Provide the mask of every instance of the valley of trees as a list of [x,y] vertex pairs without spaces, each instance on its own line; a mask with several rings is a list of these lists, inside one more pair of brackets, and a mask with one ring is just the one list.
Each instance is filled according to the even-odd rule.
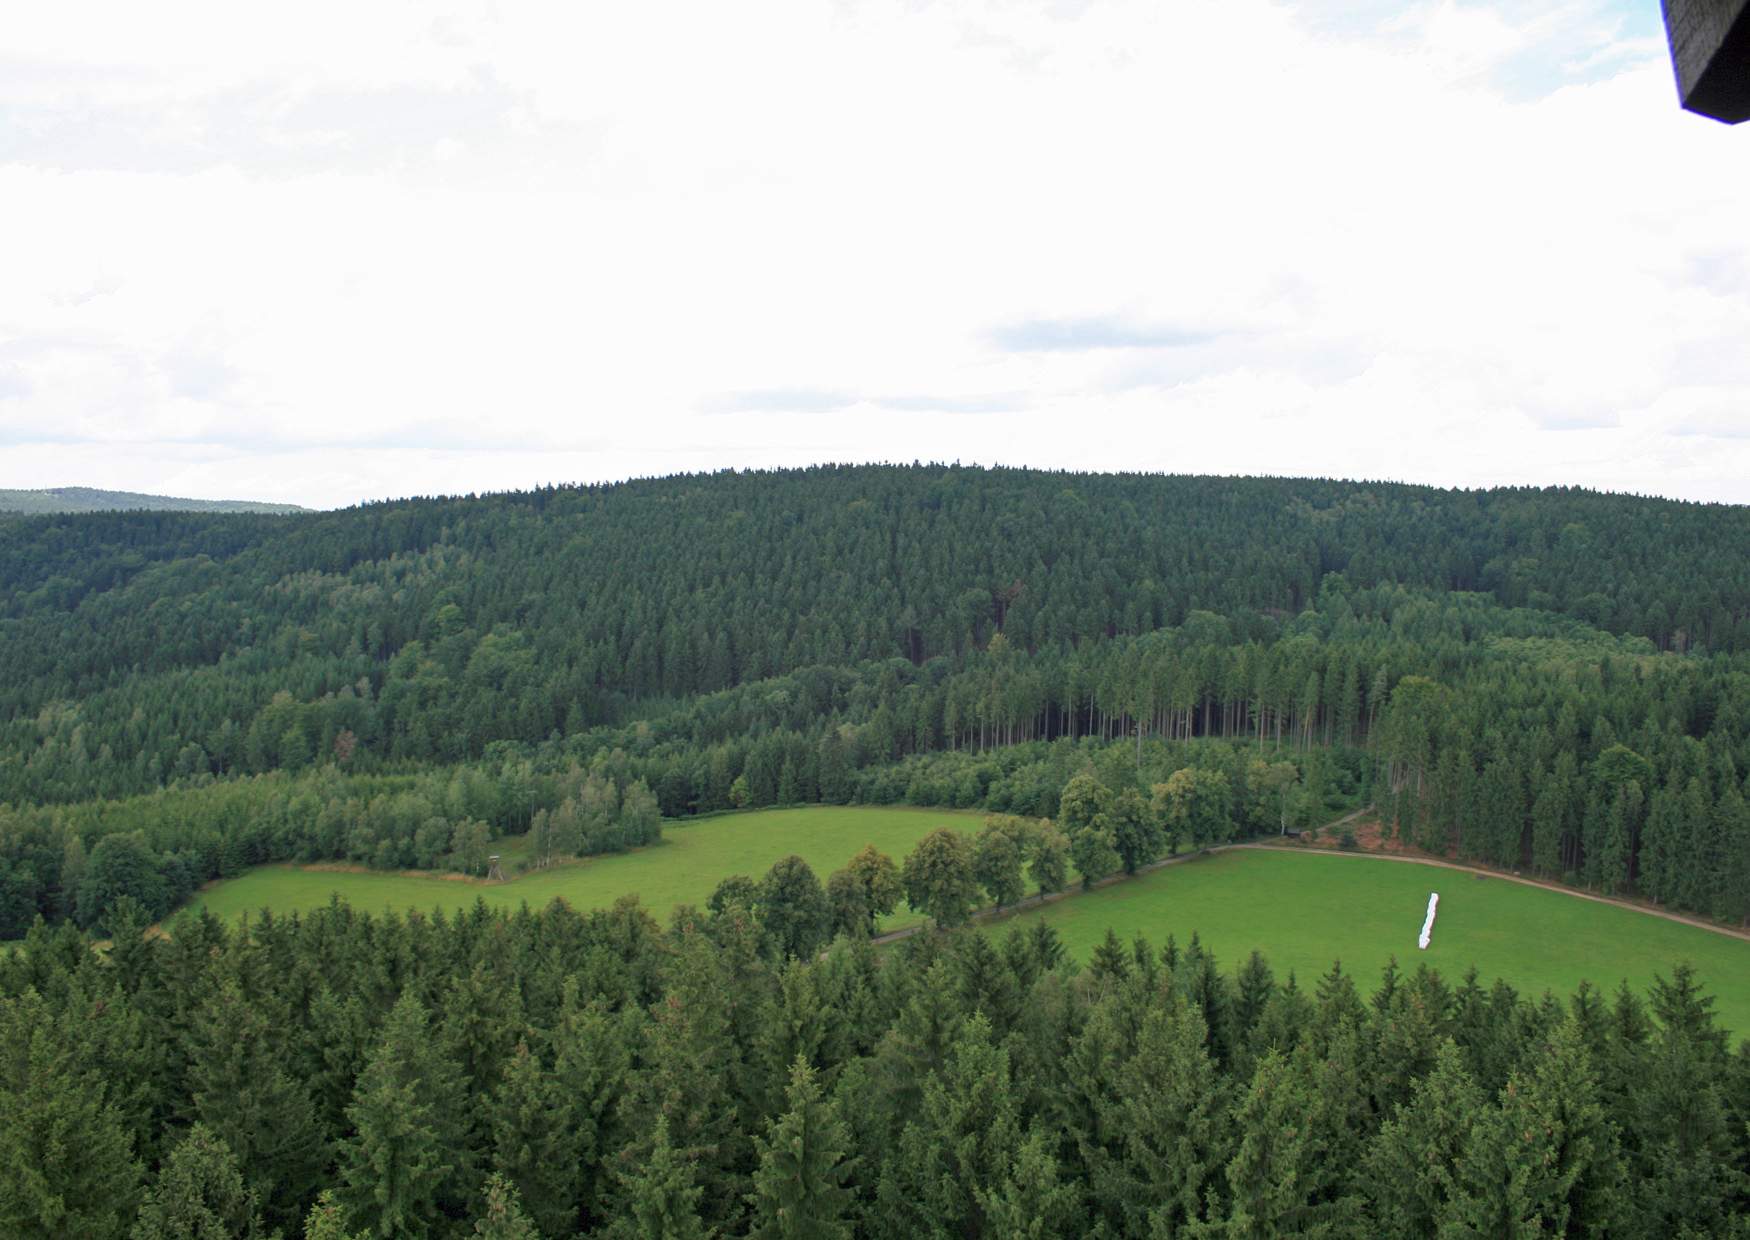
[[[34,519],[0,529],[0,934],[76,912],[85,863],[106,833],[135,831],[172,904],[200,883],[266,860],[343,860],[385,868],[478,868],[468,824],[521,833],[545,810],[542,854],[603,851],[651,839],[646,793],[666,817],[776,804],[910,801],[1049,817],[1080,756],[1039,758],[1037,745],[1132,744],[1139,790],[1155,782],[1146,772],[1149,744],[1237,742],[1265,755],[1321,754],[1306,815],[1354,794],[1377,800],[1395,830],[1422,847],[1740,923],[1750,916],[1750,651],[1743,650],[1750,584],[1743,510],[1566,491],[1469,493],[1347,483],[1112,477],[915,467],[730,474],[273,518],[147,513]],[[608,830],[603,817],[631,796],[638,826]],[[1048,777],[1013,776],[1015,763],[1043,761]]]
[[[1050,940],[925,935],[877,953],[866,945],[877,916],[904,900],[951,927],[976,907],[1139,866],[1175,847],[1278,832],[1372,803],[1389,832],[1419,848],[1737,924],[1750,923],[1750,510],[1563,489],[1464,491],[1313,480],[1111,476],[915,465],[707,475],[284,515],[136,512],[0,518],[0,937],[23,940],[0,961],[0,1233],[24,1235],[1004,1235],[1522,1234],[1713,1235],[1744,1227],[1749,1051],[1730,1053],[1686,972],[1652,995],[1529,997],[1430,976],[1295,981],[1254,960],[1225,976],[1198,946],[1109,944],[1081,969]],[[736,879],[662,929],[634,907],[375,920],[344,909],[230,929],[189,917],[166,939],[142,935],[204,882],[271,860],[481,873],[494,839],[526,833],[522,864],[540,867],[658,840],[663,819],[813,802],[984,808],[992,817],[976,837],[937,833],[900,860],[869,853],[823,881],[798,862]]]

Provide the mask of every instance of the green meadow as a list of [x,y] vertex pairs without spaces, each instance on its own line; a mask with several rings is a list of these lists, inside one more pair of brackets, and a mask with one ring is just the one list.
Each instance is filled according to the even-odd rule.
[[[636,894],[647,909],[664,921],[678,903],[704,904],[721,879],[739,873],[757,879],[775,862],[793,853],[805,859],[822,880],[869,844],[900,862],[922,836],[940,825],[971,832],[982,823],[982,815],[911,808],[813,806],[802,808],[737,813],[690,822],[666,822],[661,844],[631,852],[590,858],[488,884],[456,878],[270,865],[212,885],[197,894],[180,917],[203,907],[227,921],[270,908],[277,916],[324,906],[335,894],[362,911],[471,907],[477,898],[497,907],[542,907],[557,897],[580,909],[608,906],[624,895]],[[521,852],[521,839],[511,838],[496,844],[508,867]],[[899,928],[922,920],[903,908],[883,923],[883,929]]]
[[[1071,955],[1085,960],[1110,927],[1126,944],[1139,933],[1160,947],[1171,933],[1182,946],[1195,930],[1229,972],[1256,949],[1265,955],[1280,981],[1291,969],[1306,987],[1338,961],[1369,991],[1392,955],[1406,972],[1425,962],[1455,985],[1473,964],[1486,985],[1500,977],[1532,997],[1548,990],[1564,998],[1584,979],[1612,993],[1623,979],[1641,993],[1680,962],[1689,961],[1716,1002],[1720,1022],[1738,1036],[1750,1036],[1750,942],[1575,896],[1444,868],[1341,855],[1235,849],[1169,866],[1137,878],[985,924],[995,934],[1042,917],[1058,931]],[[1439,891],[1440,904],[1429,950],[1418,950],[1417,939],[1431,891]]]
[[[1183,945],[1195,931],[1230,971],[1257,948],[1282,978],[1291,970],[1308,986],[1337,960],[1369,990],[1392,955],[1407,972],[1425,961],[1455,984],[1473,964],[1486,984],[1501,977],[1525,993],[1567,995],[1584,979],[1609,992],[1623,979],[1640,992],[1683,960],[1696,967],[1726,1028],[1750,1034],[1750,942],[1602,903],[1459,871],[1338,854],[1235,850],[1203,857],[983,924],[993,934],[1041,917],[1054,926],[1072,955],[1085,960],[1110,927],[1126,943],[1139,933],[1160,946],[1171,933]],[[363,911],[461,909],[481,899],[496,907],[541,906],[558,897],[581,909],[606,906],[631,893],[660,919],[682,902],[703,905],[719,881],[734,873],[757,877],[782,856],[800,854],[823,879],[868,843],[900,861],[920,837],[940,825],[971,832],[982,822],[977,814],[909,808],[811,807],[741,813],[666,825],[662,844],[630,853],[592,858],[490,884],[453,878],[271,865],[203,889],[178,918],[202,907],[228,921],[268,909],[281,915],[321,907],[335,894]],[[1423,953],[1415,944],[1430,890],[1442,895],[1431,947]],[[903,907],[881,929],[903,928],[923,920]],[[518,856],[519,839],[498,843],[508,862]]]

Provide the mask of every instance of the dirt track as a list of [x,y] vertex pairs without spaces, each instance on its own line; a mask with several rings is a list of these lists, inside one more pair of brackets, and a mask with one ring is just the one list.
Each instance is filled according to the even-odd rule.
[[[1606,904],[1692,926],[1749,942],[1750,931],[1722,926],[1701,919],[1634,902],[1581,891],[1563,885],[1439,859],[1377,852],[1310,848],[1260,842],[1247,842],[1215,846],[1201,851],[1167,857],[1138,869],[1138,876],[1216,852],[1245,849],[1378,860],[1437,867],[1530,886],[1581,899]],[[1032,896],[998,910],[993,905],[973,912],[970,921],[985,921],[1083,894],[1080,886],[1045,896]],[[879,935],[872,942],[880,945],[903,940],[927,928],[927,923]],[[1322,834],[1371,812],[1366,806],[1319,828]],[[1092,889],[1096,890],[1133,877],[1119,873],[1095,882]]]
[[1531,886],[1581,899],[1610,905],[1684,924],[1750,942],[1750,931],[1723,926],[1698,918],[1653,907],[1637,902],[1582,891],[1560,884],[1438,859],[1374,852],[1329,850],[1325,849],[1314,850],[1264,843],[1242,843],[1227,847],[1304,854],[1315,851],[1321,855],[1380,860],[1437,867],[1474,874],[1485,878]]

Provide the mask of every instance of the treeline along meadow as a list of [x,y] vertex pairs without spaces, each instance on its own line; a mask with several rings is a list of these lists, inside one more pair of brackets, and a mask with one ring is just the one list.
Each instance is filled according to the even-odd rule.
[[[598,752],[588,765],[508,758],[498,767],[467,765],[421,775],[346,775],[329,766],[294,777],[280,773],[173,788],[150,796],[0,812],[7,867],[0,879],[0,936],[20,937],[39,916],[105,931],[117,902],[127,898],[157,921],[209,879],[231,877],[266,861],[343,861],[384,869],[442,869],[481,877],[504,832],[525,833],[507,873],[655,843],[661,836],[660,806],[647,778],[674,794],[677,776],[661,756],[641,760],[618,749]],[[1094,878],[1156,860],[1171,844],[1208,844],[1267,833],[1359,803],[1370,768],[1360,750],[1262,755],[1246,743],[1147,743],[1140,762],[1129,743],[1034,742],[986,754],[944,753],[845,773],[842,788],[817,784],[806,743],[778,733],[748,747],[743,759],[722,774],[722,807],[813,801],[993,808],[1014,822],[1058,822],[1080,873]],[[796,754],[794,787],[777,769],[792,770],[785,749]],[[1032,840],[1016,837],[1018,860],[1032,853]],[[762,763],[774,768],[770,789],[758,778]]]
[[[1087,767],[1111,796],[1149,791],[1181,766],[1211,770],[1225,777],[1225,830],[1237,837],[1312,824],[1370,799],[1405,838],[1425,848],[1740,922],[1750,915],[1750,828],[1743,773],[1750,768],[1750,680],[1739,656],[1664,653],[1550,614],[1502,608],[1471,595],[1433,595],[1388,586],[1357,592],[1331,577],[1311,610],[1241,643],[1228,620],[1200,612],[1177,628],[1029,655],[996,638],[958,662],[890,660],[848,668],[814,668],[682,701],[654,703],[644,718],[533,742],[496,741],[480,759],[447,765],[378,757],[344,731],[322,760],[250,774],[182,773],[151,794],[47,803],[26,797],[0,811],[0,933],[16,937],[39,915],[96,925],[113,896],[127,893],[162,912],[203,882],[267,861],[341,860],[385,869],[446,868],[481,874],[490,840],[529,831],[535,858],[590,854],[653,842],[661,818],[794,803],[912,803],[1056,818],[1063,787]],[[1262,812],[1257,767],[1288,762],[1295,776],[1269,813]],[[269,704],[262,717],[311,720],[339,699]],[[32,762],[53,770],[47,741]]]
[[9,1236],[302,1237],[965,1237],[1572,1235],[1655,1238],[1742,1235],[1750,1198],[1750,1043],[1731,1053],[1696,980],[1680,967],[1643,1000],[1629,991],[1533,997],[1420,969],[1357,982],[1336,966],[1320,978],[1279,977],[1255,954],[1229,974],[1198,944],[1104,943],[1084,969],[1068,964],[1049,925],[1007,937],[922,935],[879,953],[853,934],[824,954],[786,955],[761,894],[727,891],[712,911],[681,909],[665,929],[637,907],[373,918],[339,906],[235,930],[201,917],[167,938],[120,932],[106,957],[72,927],[40,928],[0,961],[0,1231]]
[[[1529,997],[1469,976],[1276,977],[1258,956],[1226,974],[1200,943],[1106,943],[1078,965],[1043,924],[1009,938],[924,934],[876,952],[868,935],[900,900],[953,927],[976,906],[1140,866],[1170,850],[1314,824],[1361,804],[1415,846],[1740,923],[1750,917],[1750,512],[1570,490],[1453,491],[1320,481],[1103,476],[916,465],[719,474],[277,517],[138,513],[0,520],[0,936],[0,1118],[0,1234],[26,1236],[784,1236],[1743,1235],[1750,1212],[1750,1044],[1731,1052],[1698,979],[1678,968],[1650,992]],[[273,859],[480,872],[495,850],[528,867],[656,842],[664,819],[811,802],[984,808],[980,832],[935,831],[898,861],[868,849],[823,882],[797,858],[739,877],[661,927],[639,907],[366,917],[342,906],[234,927],[194,914],[145,933],[200,883]]]
[[[1475,492],[1309,481],[1119,477],[930,467],[854,468],[694,477],[473,499],[424,500],[284,518],[135,512],[0,523],[0,932],[16,936],[35,917],[75,916],[102,838],[118,834],[97,869],[156,874],[140,894],[172,904],[193,885],[266,860],[342,860],[384,868],[480,868],[480,837],[539,829],[539,855],[625,848],[654,838],[649,801],[667,817],[777,804],[909,801],[1053,817],[1062,787],[1099,752],[1130,746],[1134,762],[1099,764],[1108,792],[1147,791],[1178,764],[1228,771],[1233,829],[1250,832],[1246,762],[1292,754],[1304,770],[1286,825],[1365,798],[1419,846],[1738,922],[1750,915],[1750,665],[1744,510],[1560,490]],[[105,902],[98,882],[84,922],[94,925]]]
[[559,857],[586,856],[648,845],[661,837],[661,818],[655,797],[641,780],[615,782],[609,762],[537,773],[528,762],[508,761],[494,769],[470,765],[410,775],[347,775],[330,766],[294,778],[281,773],[178,787],[147,796],[24,810],[0,809],[0,846],[8,862],[0,878],[0,937],[18,937],[36,917],[74,919],[82,926],[102,928],[115,901],[129,896],[156,921],[182,902],[202,884],[271,861],[343,861],[387,870],[440,869],[475,876],[487,875],[495,841],[507,832],[529,832],[529,849],[523,865],[544,866]]

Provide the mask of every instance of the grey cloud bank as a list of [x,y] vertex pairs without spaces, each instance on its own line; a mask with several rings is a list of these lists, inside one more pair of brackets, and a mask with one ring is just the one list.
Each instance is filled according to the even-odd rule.
[[990,340],[1000,349],[1017,352],[1087,351],[1091,350],[1179,348],[1209,342],[1223,334],[1217,331],[1152,326],[1116,317],[1029,320],[997,327],[990,332]]
[[[831,4],[370,8],[321,1],[284,13],[196,0],[172,13],[106,2],[19,8],[0,70],[0,443],[0,486],[85,485],[215,497],[240,493],[325,507],[380,495],[490,489],[722,466],[932,458],[1062,467],[1389,477],[1451,485],[1555,482],[1750,502],[1750,233],[1750,137],[1680,113],[1652,8],[1591,0],[1330,6],[1246,0],[1105,0],[1068,6]],[[1243,44],[1254,51],[1245,94],[1212,49]]]
[[868,396],[844,392],[803,389],[766,389],[731,393],[710,397],[701,402],[700,408],[707,413],[834,413],[862,406],[908,413],[983,414],[1019,409],[1031,403],[1022,393],[979,394],[962,396],[943,395]]

